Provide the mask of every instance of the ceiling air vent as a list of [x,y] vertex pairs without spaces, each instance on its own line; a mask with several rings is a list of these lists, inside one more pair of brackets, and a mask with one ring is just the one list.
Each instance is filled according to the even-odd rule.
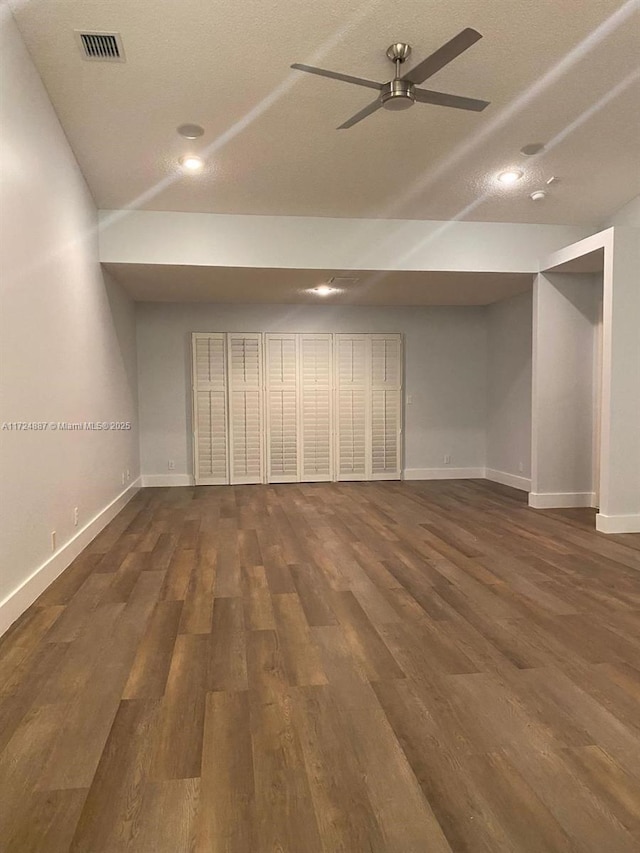
[[93,32],[88,32],[76,31],[75,33],[81,52],[83,59],[93,61],[125,62],[125,58],[120,33]]

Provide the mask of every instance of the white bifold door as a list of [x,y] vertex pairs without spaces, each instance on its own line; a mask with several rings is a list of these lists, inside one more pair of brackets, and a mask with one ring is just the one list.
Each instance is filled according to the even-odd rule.
[[227,361],[228,399],[229,460],[230,482],[236,484],[253,484],[263,482],[264,472],[263,456],[264,428],[263,369],[262,336],[256,333],[249,334],[229,333],[227,337]]
[[366,480],[399,479],[401,472],[402,340],[400,335],[368,334],[337,334],[335,338],[336,362],[336,429],[337,461],[336,480]]
[[226,334],[193,334],[192,339],[193,356],[192,367],[193,389],[194,451],[194,469],[197,483],[203,485],[229,484],[228,445]]
[[303,333],[195,334],[193,342],[194,459],[197,484],[400,479],[401,469],[402,340],[400,335]]
[[332,334],[269,333],[264,335],[265,345],[266,472],[267,482],[321,481],[333,479],[332,422]]
[[300,442],[299,456],[300,462],[300,479],[306,482],[331,481],[334,477],[333,380],[333,336],[329,334],[298,334],[299,348],[298,364],[299,368],[300,410],[299,430]]
[[266,449],[266,472],[269,483],[295,482],[299,480],[299,416],[298,347],[297,334],[266,334],[265,339],[265,352],[266,360],[265,381],[266,421],[265,425]]

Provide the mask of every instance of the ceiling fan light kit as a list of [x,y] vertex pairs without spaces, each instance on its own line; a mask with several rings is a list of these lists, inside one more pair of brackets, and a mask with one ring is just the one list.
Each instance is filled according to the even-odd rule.
[[419,88],[419,84],[424,82],[466,50],[482,37],[480,33],[468,27],[456,36],[406,73],[401,75],[401,68],[411,54],[411,46],[403,42],[394,43],[387,49],[386,54],[389,60],[394,63],[396,71],[394,78],[384,84],[370,80],[298,63],[294,63],[290,68],[376,90],[380,93],[374,101],[341,125],[337,129],[348,129],[383,107],[388,110],[399,111],[410,108],[415,102],[480,112],[488,106],[490,102]]
[[381,105],[386,109],[396,111],[406,109],[412,106],[415,101],[414,86],[410,83],[401,79],[395,79],[384,85],[381,95]]

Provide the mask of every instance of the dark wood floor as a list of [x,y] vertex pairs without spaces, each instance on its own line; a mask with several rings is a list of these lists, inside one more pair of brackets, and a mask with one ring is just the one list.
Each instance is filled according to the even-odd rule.
[[391,853],[592,851],[598,853],[638,853],[640,842],[640,536],[599,536],[590,510],[531,511],[522,493],[478,481],[422,483],[334,484],[143,490],[6,635],[0,648],[2,698],[0,717],[0,850],[8,852],[162,853],[294,853],[384,851]]

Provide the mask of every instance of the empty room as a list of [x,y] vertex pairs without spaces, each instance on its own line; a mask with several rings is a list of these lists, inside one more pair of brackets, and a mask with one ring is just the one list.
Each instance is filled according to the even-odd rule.
[[498,0],[315,2],[1,0],[0,435],[0,851],[10,853],[635,853],[640,849],[640,3],[636,0]]

